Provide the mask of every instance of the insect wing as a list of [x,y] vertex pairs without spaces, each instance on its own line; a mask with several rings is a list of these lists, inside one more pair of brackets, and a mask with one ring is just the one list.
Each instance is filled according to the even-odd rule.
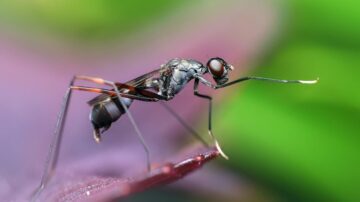
[[[150,82],[152,78],[156,77],[154,76],[159,76],[166,70],[163,68],[159,68],[136,78],[127,82],[124,84],[118,84],[118,85],[120,89],[124,86],[127,88],[124,88],[131,91],[127,92],[134,95],[138,95],[136,92],[136,90],[147,87],[146,86],[147,82]],[[90,104],[88,105],[93,105],[100,102],[104,101],[112,97],[108,96],[110,95],[103,94],[98,96],[97,96],[86,103]],[[154,95],[151,92],[148,93],[152,94],[148,96]],[[145,96],[143,95],[139,95],[140,96]]]
[[160,76],[165,70],[165,68],[161,68],[154,70],[148,73],[138,77],[134,79],[127,82],[125,83],[130,86],[142,88],[142,87],[146,87],[146,84],[151,81],[152,78],[156,76]]

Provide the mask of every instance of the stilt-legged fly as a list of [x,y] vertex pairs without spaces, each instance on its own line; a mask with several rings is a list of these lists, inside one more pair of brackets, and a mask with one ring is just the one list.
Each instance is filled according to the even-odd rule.
[[[170,112],[187,130],[201,141],[207,147],[207,143],[197,133],[168,106],[164,102],[174,98],[184,87],[188,83],[194,79],[194,95],[200,98],[207,100],[209,105],[208,124],[208,132],[220,154],[226,159],[228,158],[221,148],[218,142],[212,132],[211,118],[212,112],[212,97],[208,95],[202,94],[198,91],[199,82],[211,88],[216,89],[224,88],[248,80],[255,80],[285,83],[315,84],[317,80],[306,81],[302,80],[281,80],[269,78],[257,77],[244,77],[228,82],[228,74],[234,67],[221,58],[218,57],[209,59],[206,65],[191,59],[173,59],[156,70],[124,83],[109,81],[101,78],[86,76],[74,76],[71,80],[68,88],[63,99],[63,104],[60,111],[53,137],[48,154],[40,184],[35,193],[35,197],[40,194],[51,177],[55,170],[59,151],[59,144],[61,140],[63,128],[71,96],[73,90],[90,92],[101,94],[87,102],[91,107],[90,118],[93,128],[93,136],[96,142],[101,142],[101,134],[105,132],[110,127],[112,123],[116,121],[124,114],[128,116],[135,131],[146,153],[147,163],[147,169],[150,170],[150,153],[147,145],[132,115],[128,109],[134,100],[149,102],[161,102],[162,106]],[[74,85],[76,80],[83,80],[110,87],[108,89]],[[214,84],[203,77],[207,72],[211,74],[216,84]]]

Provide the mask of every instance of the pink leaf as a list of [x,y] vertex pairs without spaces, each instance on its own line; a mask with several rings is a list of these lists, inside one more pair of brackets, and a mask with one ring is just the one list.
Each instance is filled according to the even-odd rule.
[[161,167],[155,168],[149,173],[132,178],[108,177],[91,177],[83,179],[79,182],[67,182],[61,185],[56,186],[56,190],[52,191],[47,191],[47,195],[40,196],[40,201],[111,201],[115,199],[124,198],[135,193],[139,192],[159,186],[174,182],[184,177],[188,174],[197,170],[209,161],[217,157],[220,154],[215,149],[211,149],[196,155],[184,159],[177,163],[164,163]]

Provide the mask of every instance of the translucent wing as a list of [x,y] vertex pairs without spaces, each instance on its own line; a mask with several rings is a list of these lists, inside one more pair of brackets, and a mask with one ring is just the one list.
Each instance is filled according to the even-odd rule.
[[127,82],[125,83],[128,85],[135,87],[143,88],[147,86],[146,84],[150,82],[151,82],[154,77],[161,77],[159,76],[169,68],[164,67],[160,67],[162,68],[156,69],[148,73],[138,77],[134,79]]
[[[134,90],[130,90],[130,88],[127,88],[125,89],[129,92],[128,93],[135,95],[146,98],[144,95],[139,95],[137,92],[138,90],[146,88],[147,84],[152,81],[153,78],[160,77],[160,75],[168,68],[160,68],[140,76],[121,85],[123,85],[131,87],[131,89],[135,89]],[[102,95],[97,96],[89,101],[88,102],[89,105],[92,105],[106,100],[110,98],[111,98],[111,96],[104,94],[100,94]],[[122,90],[122,86],[120,85],[119,84],[119,88],[120,92]]]

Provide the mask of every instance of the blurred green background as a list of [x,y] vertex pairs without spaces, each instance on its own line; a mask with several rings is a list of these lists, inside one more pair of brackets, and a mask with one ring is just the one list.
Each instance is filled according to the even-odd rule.
[[[346,201],[360,201],[359,185],[360,177],[360,144],[360,98],[358,78],[360,74],[360,12],[360,1],[323,1],[319,0],[315,1],[306,0],[304,1],[290,1],[286,29],[277,45],[267,55],[253,74],[278,78],[301,78],[308,79],[318,76],[321,81],[315,86],[286,86],[274,84],[256,83],[245,83],[242,90],[226,102],[226,109],[222,108],[217,111],[221,117],[217,121],[221,127],[218,131],[225,131],[233,136],[222,137],[226,142],[225,146],[236,161],[227,162],[230,167],[239,169],[269,186],[281,190],[289,195],[285,198],[291,200]],[[228,122],[236,122],[237,128],[229,127]]]
[[74,2],[69,0],[61,1],[56,0],[54,1],[41,0],[27,1],[5,1],[0,2],[0,12],[2,20],[9,21],[22,27],[26,26],[37,31],[41,30],[45,31],[74,40],[81,40],[86,43],[90,43],[96,41],[102,41],[126,36],[138,28],[144,26],[152,20],[157,20],[165,14],[171,11],[171,6],[181,6],[183,3],[175,1],[153,0],[155,1],[133,1],[129,0],[115,1],[106,1],[96,0],[92,1],[80,0]]
[[[284,85],[271,83],[253,82],[244,83],[241,87],[234,87],[221,102],[216,102],[215,111],[214,129],[219,138],[230,157],[230,161],[220,161],[228,168],[254,182],[266,194],[251,201],[359,201],[360,163],[360,121],[360,97],[358,79],[360,75],[360,1],[352,0],[302,0],[282,2],[283,26],[277,39],[249,74],[267,77],[293,79],[313,79],[319,76],[320,82],[316,85]],[[130,35],[139,28],[162,18],[174,8],[178,9],[194,2],[157,0],[149,1],[90,1],[81,0],[75,1],[38,1],[0,1],[0,17],[2,22],[19,26],[39,29],[72,40],[79,40],[83,43],[98,43]],[[146,192],[146,198],[152,197],[160,199],[162,191]],[[185,200],[203,200],[189,196]],[[172,197],[167,192],[163,197]]]

